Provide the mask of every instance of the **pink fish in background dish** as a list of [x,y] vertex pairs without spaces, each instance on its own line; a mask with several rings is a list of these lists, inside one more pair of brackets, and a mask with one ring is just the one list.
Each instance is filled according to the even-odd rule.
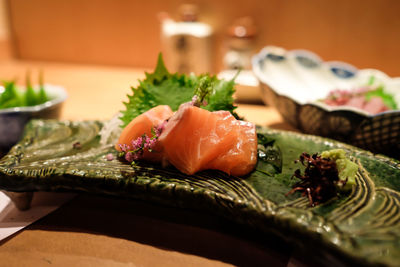
[[367,87],[363,87],[358,89],[352,90],[334,90],[330,92],[327,98],[323,99],[324,103],[330,106],[347,106],[357,108],[366,111],[371,114],[376,114],[393,109],[393,106],[390,106],[390,104],[386,104],[383,99],[386,98],[386,99],[392,97],[387,94],[381,93],[382,96],[371,95],[370,93],[380,89],[371,88]]

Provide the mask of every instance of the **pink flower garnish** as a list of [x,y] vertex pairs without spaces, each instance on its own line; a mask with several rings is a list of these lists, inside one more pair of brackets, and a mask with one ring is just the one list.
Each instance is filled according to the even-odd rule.
[[124,144],[119,144],[119,146],[122,152],[122,156],[124,157],[126,161],[131,162],[132,162],[139,159],[143,157],[145,149],[146,150],[152,153],[152,149],[154,149],[157,143],[158,139],[158,138],[161,134],[167,122],[168,121],[164,121],[164,122],[157,126],[152,129],[152,137],[150,137],[145,134],[139,137],[131,142],[131,146],[128,146]]
[[161,134],[165,127],[168,122],[169,121],[164,120],[166,121],[164,121],[156,127],[155,128],[155,137],[158,138]]
[[154,148],[157,141],[157,139],[151,139],[149,138],[144,144],[144,148],[150,150],[152,150]]
[[137,153],[127,152],[125,155],[125,160],[127,160],[129,162],[133,162],[135,160],[139,159],[139,155],[138,157]]
[[113,154],[110,153],[106,155],[106,158],[108,161],[112,161],[114,158]]
[[191,102],[190,103],[189,101],[190,105],[194,106],[198,106],[199,102],[199,99],[197,95],[194,95],[192,98]]
[[129,146],[128,146],[125,144],[119,144],[120,149],[124,152],[127,152],[129,150]]
[[141,148],[143,142],[142,137],[140,137],[136,139],[131,142],[132,148],[132,150],[136,150]]

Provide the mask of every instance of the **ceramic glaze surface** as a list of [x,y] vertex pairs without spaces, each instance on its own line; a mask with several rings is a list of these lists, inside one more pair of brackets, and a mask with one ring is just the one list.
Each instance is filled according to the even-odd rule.
[[[0,160],[0,188],[15,191],[31,191],[42,190],[49,191],[70,190],[134,198],[201,211],[224,217],[248,227],[256,228],[262,233],[274,233],[302,247],[313,248],[316,258],[324,262],[326,256],[343,263],[397,265],[400,261],[400,165],[398,161],[382,156],[376,156],[366,151],[325,138],[259,128],[258,133],[274,139],[282,154],[283,163],[282,174],[268,175],[255,170],[246,177],[233,177],[217,171],[204,171],[194,175],[184,175],[172,167],[166,168],[139,162],[133,166],[117,159],[117,153],[114,149],[114,144],[100,144],[99,132],[104,123],[98,121],[72,122],[33,120],[27,126],[24,137],[7,155]],[[299,165],[294,162],[303,151],[311,153],[320,152],[333,148],[343,148],[360,167],[352,191],[338,196],[325,204],[312,208],[308,206],[308,201],[298,193],[286,197],[285,195],[296,181],[290,178]],[[106,157],[108,153],[113,153],[115,159],[110,161]],[[77,141],[81,144],[78,148],[74,145]]]

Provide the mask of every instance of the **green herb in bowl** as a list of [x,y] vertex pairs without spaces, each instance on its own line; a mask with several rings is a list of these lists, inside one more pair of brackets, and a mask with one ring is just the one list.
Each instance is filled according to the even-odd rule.
[[22,90],[17,87],[15,81],[3,81],[4,88],[2,93],[0,90],[0,109],[4,109],[8,108],[19,107],[33,106],[42,104],[51,99],[47,94],[44,88],[44,85],[40,77],[40,84],[38,89],[34,89],[31,83],[29,75],[26,81],[26,90]]
[[28,76],[26,83],[26,89],[20,89],[14,81],[9,81],[3,82],[4,86],[0,86],[0,152],[4,151],[5,152],[17,142],[23,133],[25,125],[29,120],[38,118],[43,119],[55,119],[59,117],[62,105],[62,103],[67,99],[67,94],[64,88],[57,86],[43,83],[41,76],[40,79],[39,86],[33,87]]

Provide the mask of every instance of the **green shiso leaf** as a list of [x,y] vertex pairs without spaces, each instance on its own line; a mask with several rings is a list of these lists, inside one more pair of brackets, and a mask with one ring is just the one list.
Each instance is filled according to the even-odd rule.
[[179,108],[180,104],[191,101],[199,86],[204,86],[205,82],[211,89],[211,93],[205,98],[209,105],[201,107],[211,111],[222,110],[228,110],[235,116],[234,109],[235,109],[233,95],[234,91],[234,81],[219,80],[216,76],[211,76],[208,74],[197,75],[173,74],[169,73],[164,64],[161,53],[159,55],[157,65],[153,73],[146,73],[146,78],[138,83],[140,84],[136,88],[132,87],[132,95],[128,95],[128,101],[124,103],[126,109],[121,111],[122,115],[121,119],[123,123],[122,127],[124,127],[134,118],[152,108],[158,105],[169,105],[174,112]]

